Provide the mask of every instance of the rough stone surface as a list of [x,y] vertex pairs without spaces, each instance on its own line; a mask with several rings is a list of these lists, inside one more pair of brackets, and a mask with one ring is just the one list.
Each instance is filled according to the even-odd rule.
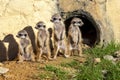
[[51,27],[51,23],[50,21],[51,15],[52,15],[57,12],[57,8],[55,2],[56,4],[56,0],[0,0],[0,31],[1,29],[0,34],[1,32],[0,37],[0,39],[3,39],[6,35],[11,34],[15,35],[18,31],[22,29],[26,26],[31,25],[34,29],[35,24],[39,21],[41,20],[45,22],[47,26],[47,27]]
[[[120,41],[120,21],[119,23],[120,15],[119,17],[120,9],[120,4],[119,6],[120,1],[118,0],[0,0],[0,56],[2,56],[2,58],[0,57],[1,60],[0,61],[7,60],[7,59],[12,60],[14,57],[9,56],[12,55],[16,56],[18,51],[17,49],[18,47],[16,40],[17,42],[17,40],[15,36],[18,31],[22,29],[24,29],[28,30],[28,28],[30,28],[30,33],[34,33],[35,31],[35,35],[31,34],[31,39],[33,39],[32,37],[36,35],[36,31],[34,28],[35,24],[39,21],[41,20],[45,22],[47,27],[47,28],[52,27],[52,23],[50,21],[51,16],[59,11],[69,12],[77,10],[83,10],[89,13],[91,13],[90,14],[96,22],[100,30],[100,42],[104,44],[107,42],[112,41],[110,40]],[[8,49],[4,43],[4,42],[8,42],[9,44]],[[8,58],[4,58],[3,55],[6,56],[8,56]],[[8,50],[8,55],[5,54],[7,50]],[[58,6],[60,7],[58,11]],[[57,1],[59,1],[59,5],[58,3]],[[28,27],[28,26],[32,26],[32,27]],[[35,40],[35,37],[34,38]],[[2,53],[4,54],[1,54]]]
[[97,23],[100,30],[100,38],[102,45],[104,41],[104,45],[105,44],[111,41],[112,40],[116,40],[114,41],[119,42],[120,40],[120,27],[119,29],[120,25],[119,19],[120,17],[119,15],[120,11],[120,1],[118,0],[59,0],[60,4],[61,11],[66,12],[71,12],[77,10],[83,10],[89,12],[87,13],[91,13],[90,14],[96,22]]
[[[58,10],[56,5],[57,1],[58,0],[0,0],[0,61],[11,60],[13,60],[16,56],[17,58],[18,48],[18,47],[16,35],[18,31],[23,29],[27,30],[30,34],[29,35],[32,42],[33,47],[35,46],[34,43],[36,32],[35,28],[34,30],[35,24],[39,21],[44,21],[46,25],[47,28],[52,27],[52,23],[50,21],[51,17],[54,13],[58,13]],[[9,45],[4,44],[4,43],[8,43]]]
[[115,61],[115,58],[113,56],[109,55],[105,55],[103,58],[110,61]]

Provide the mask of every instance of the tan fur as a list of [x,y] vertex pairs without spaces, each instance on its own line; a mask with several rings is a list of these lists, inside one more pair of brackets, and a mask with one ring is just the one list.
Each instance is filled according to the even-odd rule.
[[56,59],[57,55],[60,50],[64,51],[64,56],[67,57],[68,57],[67,54],[68,50],[66,40],[65,30],[66,32],[65,28],[64,23],[63,25],[62,19],[60,15],[61,14],[54,14],[51,19],[51,23],[52,21],[54,25],[53,28],[53,37],[52,35],[54,42],[53,40],[54,48],[54,59]]
[[82,41],[81,32],[79,28],[80,27],[84,24],[83,23],[81,19],[79,18],[75,18],[77,17],[73,18],[69,27],[68,35],[68,39],[69,51],[69,55],[74,55],[75,51],[78,51],[79,56],[82,56]]
[[48,31],[47,32],[46,27],[44,23],[44,22],[41,21],[37,23],[35,28],[38,30],[37,35],[37,44],[38,50],[37,48],[38,52],[37,57],[37,61],[41,61],[42,55],[45,54],[46,54],[47,58],[47,59],[52,60],[51,57],[51,53],[49,39],[50,41],[49,37],[50,39]]
[[[19,44],[18,42],[19,46],[19,50],[18,55],[19,62],[23,62],[24,60],[28,60],[35,61],[35,56],[33,50],[33,49],[30,38],[29,39],[28,33],[24,30],[22,30],[18,32],[17,36],[19,39]],[[21,37],[24,36],[25,37],[23,38]],[[23,35],[21,35],[22,33]],[[27,35],[25,36],[24,35]]]

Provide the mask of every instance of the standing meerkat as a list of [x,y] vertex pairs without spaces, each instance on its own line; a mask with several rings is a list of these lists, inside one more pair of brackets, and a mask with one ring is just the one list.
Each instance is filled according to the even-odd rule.
[[66,37],[65,32],[66,32],[65,27],[62,21],[62,19],[60,15],[61,14],[56,13],[58,14],[54,14],[51,19],[51,23],[52,21],[54,25],[53,28],[53,38],[54,42],[53,40],[54,46],[54,59],[56,59],[57,55],[60,50],[64,51],[64,56],[66,57],[70,57],[67,55],[68,49],[67,51],[68,47],[67,49]]
[[20,30],[17,34],[16,36],[19,40],[18,45],[19,43],[19,51],[18,56],[19,62],[23,62],[24,60],[28,60],[35,61],[35,55],[33,51],[33,49],[30,38],[29,39],[28,33],[24,30]]
[[84,24],[80,18],[74,17],[71,21],[71,23],[69,27],[68,36],[69,50],[69,54],[72,55],[73,55],[76,50],[78,51],[79,56],[82,56],[82,41],[81,32],[79,28],[80,27]]
[[46,54],[47,58],[47,59],[52,60],[51,56],[51,52],[50,48],[49,37],[50,39],[48,31],[46,30],[46,26],[44,22],[42,21],[40,21],[36,24],[35,29],[37,29],[38,30],[37,35],[37,41],[38,53],[38,57],[37,55],[38,59],[36,60],[40,61],[42,56],[42,54]]

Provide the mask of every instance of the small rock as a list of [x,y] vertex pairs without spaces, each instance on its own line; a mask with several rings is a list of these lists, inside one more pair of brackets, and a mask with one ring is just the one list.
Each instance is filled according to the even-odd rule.
[[94,58],[94,63],[100,63],[101,61],[101,59],[99,58]]
[[107,74],[108,71],[106,70],[102,70],[103,75],[104,74]]
[[0,67],[0,75],[3,74],[7,73],[9,70],[8,68]]
[[105,55],[103,58],[110,61],[115,61],[115,58],[113,56],[109,55]]
[[103,78],[105,79],[108,72],[107,70],[102,70]]
[[120,58],[120,51],[117,51],[112,55],[116,58]]

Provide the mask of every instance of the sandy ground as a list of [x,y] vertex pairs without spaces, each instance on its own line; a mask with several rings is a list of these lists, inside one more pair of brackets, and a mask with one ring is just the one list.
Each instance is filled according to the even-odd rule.
[[0,75],[0,80],[39,80],[41,79],[37,79],[35,76],[43,72],[38,69],[42,67],[43,67],[48,64],[51,65],[57,66],[58,65],[62,63],[63,62],[69,62],[73,60],[74,59],[76,59],[80,61],[84,61],[85,60],[79,57],[75,56],[73,57],[67,58],[67,59],[63,57],[58,57],[57,60],[45,62],[46,63],[33,62],[25,61],[22,63],[18,63],[15,61],[10,61],[4,62],[2,67],[9,68],[9,70],[6,74],[2,75]]

